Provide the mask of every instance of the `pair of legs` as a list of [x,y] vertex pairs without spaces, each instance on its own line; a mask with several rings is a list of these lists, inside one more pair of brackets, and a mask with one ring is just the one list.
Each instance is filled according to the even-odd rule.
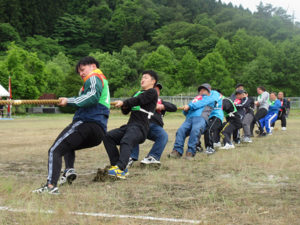
[[[146,138],[146,136],[144,132],[140,126],[136,124],[128,124],[130,125],[125,125],[119,128],[109,131],[106,136],[104,143],[106,150],[110,160],[111,166],[118,166],[121,171],[125,170],[128,163],[130,157],[131,151],[135,146],[144,142]],[[120,145],[120,153],[119,151],[116,145]]]
[[271,133],[271,124],[275,122],[277,120],[278,114],[276,113],[270,113],[268,114],[263,118],[260,120],[260,122],[264,130],[264,126],[266,128],[266,132],[269,133]]
[[[168,135],[164,129],[160,126],[154,123],[150,123],[149,130],[147,135],[147,139],[151,140],[155,142],[152,147],[150,151],[147,156],[147,157],[151,156],[155,158],[155,159],[159,161],[163,152],[168,141]],[[139,154],[139,145],[135,146],[137,147],[134,147],[131,153],[130,157],[134,160],[138,160]]]
[[253,134],[254,125],[256,124],[257,125],[260,132],[261,133],[263,133],[263,127],[261,125],[259,120],[266,116],[268,112],[267,109],[263,108],[259,109],[258,110],[254,116],[254,118],[251,125],[251,134]]
[[48,152],[48,174],[47,183],[56,186],[59,178],[62,165],[62,156],[65,156],[66,168],[74,168],[75,155],[75,151],[81,149],[93,147],[99,145],[105,136],[105,132],[99,124],[91,122],[75,121],[77,122],[73,122],[61,132],[51,147]]
[[174,145],[173,150],[177,151],[180,155],[182,155],[184,151],[184,146],[185,138],[190,135],[188,143],[188,148],[187,152],[193,153],[191,154],[194,155],[196,154],[196,146],[201,134],[203,134],[206,128],[206,122],[204,118],[200,116],[194,116],[196,117],[192,117],[186,118],[186,119],[179,129],[177,130],[176,135],[176,139]]
[[242,121],[242,125],[244,133],[244,137],[246,137],[250,138],[251,136],[251,130],[250,128],[254,118],[254,115],[251,113],[246,113]]
[[222,129],[222,121],[218,118],[214,116],[208,120],[208,123],[207,128],[204,134],[205,145],[206,149],[208,147],[214,148],[213,144],[216,143],[218,143],[220,139],[220,133]]
[[242,126],[241,120],[239,116],[237,115],[233,117],[230,117],[225,124],[221,132],[221,133],[223,137],[224,145],[228,144],[232,144],[231,140],[231,136],[235,130],[237,130],[241,128]]
[[[281,127],[286,127],[286,122],[287,114],[285,112],[281,111],[280,111],[278,115],[278,116],[277,120],[281,120]],[[276,121],[270,126],[274,127],[275,125],[275,123]]]

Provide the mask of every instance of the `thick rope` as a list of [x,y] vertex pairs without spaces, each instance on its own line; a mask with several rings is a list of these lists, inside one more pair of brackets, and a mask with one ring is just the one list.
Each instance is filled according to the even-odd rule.
[[[0,100],[0,105],[19,105],[26,104],[43,105],[54,105],[59,104],[60,101],[56,99],[49,99],[45,100]],[[117,103],[113,102],[112,101],[111,105],[115,105]]]

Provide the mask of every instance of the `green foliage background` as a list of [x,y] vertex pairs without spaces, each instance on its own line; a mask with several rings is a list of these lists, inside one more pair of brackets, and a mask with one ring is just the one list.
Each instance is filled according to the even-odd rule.
[[209,82],[215,88],[221,89],[227,96],[233,91],[235,83],[244,83],[250,94],[256,95],[256,86],[264,85],[270,91],[283,91],[289,96],[300,96],[300,25],[281,8],[260,4],[257,8],[257,12],[253,13],[241,7],[234,7],[215,0],[56,0],[1,0],[0,8],[0,83],[7,87],[9,74],[12,78],[13,98],[37,98],[44,93],[54,93],[58,96],[76,96],[82,82],[73,69],[79,59],[87,55],[94,56],[100,63],[100,68],[109,79],[111,95],[115,97],[129,96],[139,88],[139,79],[142,71],[148,69],[156,70],[164,87],[161,95],[171,95],[195,93],[198,85],[204,82]]

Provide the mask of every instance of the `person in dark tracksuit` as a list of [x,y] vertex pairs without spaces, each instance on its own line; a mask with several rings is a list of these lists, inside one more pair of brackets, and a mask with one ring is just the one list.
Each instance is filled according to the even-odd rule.
[[[150,70],[148,71],[144,71],[141,81],[141,86],[142,90],[137,92],[133,97],[123,101],[117,101],[115,107],[121,107],[122,113],[125,114],[131,113],[128,123],[118,128],[108,132],[104,141],[105,148],[109,157],[111,166],[108,172],[108,176],[114,176],[121,179],[125,179],[128,174],[128,170],[127,167],[132,149],[139,144],[143,143],[147,137],[149,129],[149,120],[153,116],[157,104],[158,96],[157,92],[154,88],[158,79],[157,75],[154,71]],[[116,146],[120,144],[120,153]]]
[[251,97],[249,97],[247,92],[245,90],[245,95],[243,99],[244,105],[245,115],[243,119],[242,118],[242,123],[244,134],[244,138],[243,136],[242,142],[248,143],[252,143],[251,136],[251,132],[250,127],[254,117],[254,99]]
[[68,169],[67,178],[74,180],[76,177],[74,166],[75,155],[74,151],[99,145],[105,136],[110,109],[110,99],[108,82],[102,72],[98,69],[99,64],[93,57],[83,57],[78,63],[76,67],[76,72],[79,73],[84,82],[82,89],[80,90],[79,97],[65,98],[59,98],[60,102],[59,105],[64,106],[68,105],[78,107],[73,118],[73,122],[62,131],[49,150],[48,155],[48,176],[46,185],[33,191],[35,193],[41,193],[45,192],[51,194],[59,194],[57,183],[59,178],[62,165],[62,156],[69,154],[69,160],[66,161],[66,168]]
[[[287,114],[289,106],[287,99],[284,98],[284,96],[283,92],[278,92],[278,99],[281,103],[281,107],[279,111],[277,120],[281,120],[281,127],[284,132],[286,129],[286,124],[287,124],[286,122]],[[272,129],[274,128],[276,121],[272,124]]]
[[209,116],[207,128],[204,134],[205,146],[206,150],[205,153],[207,154],[211,154],[215,153],[215,148],[217,147],[221,147],[220,138],[220,133],[222,129],[222,123],[224,116],[224,114],[222,108],[223,95],[221,93],[219,97],[219,98]]
[[[237,111],[241,118],[242,121],[245,115],[245,103],[244,95],[245,91],[242,89],[238,89],[240,90],[237,90],[235,94],[236,94],[236,100],[235,98],[234,103],[236,107]],[[240,128],[233,130],[233,140],[235,144],[240,144]]]
[[[147,139],[154,141],[154,143],[150,151],[147,156],[141,162],[141,164],[160,164],[160,159],[163,152],[168,141],[168,134],[163,128],[164,125],[163,118],[166,112],[177,112],[177,106],[171,103],[158,98],[158,100],[154,114],[151,118],[149,122],[150,122],[149,131],[147,135]],[[132,150],[128,166],[132,166],[133,162],[138,160],[139,154],[139,145]],[[157,83],[155,87],[159,96],[162,88],[161,84]]]
[[224,146],[219,149],[231,149],[235,148],[231,141],[231,134],[232,136],[234,130],[239,129],[242,127],[241,118],[237,111],[236,107],[234,103],[231,99],[227,98],[224,98],[222,103],[224,115],[226,119],[226,123],[224,123],[223,130],[222,128],[221,134],[223,138]]
[[255,103],[255,104],[257,107],[258,108],[251,125],[251,134],[253,134],[254,125],[256,124],[259,130],[259,135],[260,137],[263,133],[264,132],[262,127],[259,121],[261,119],[267,115],[270,102],[269,99],[269,94],[263,86],[261,86],[257,88],[257,93],[259,94],[258,99]]

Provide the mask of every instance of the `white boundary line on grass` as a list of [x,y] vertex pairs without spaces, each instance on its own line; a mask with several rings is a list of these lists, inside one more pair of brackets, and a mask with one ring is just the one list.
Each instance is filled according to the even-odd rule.
[[[69,212],[69,214],[76,215],[90,216],[97,217],[117,218],[124,218],[139,219],[143,220],[162,221],[170,222],[183,223],[198,224],[202,221],[196,220],[181,219],[171,218],[164,218],[147,216],[127,215],[120,215],[101,213],[95,213],[75,212]],[[0,206],[0,211],[16,212],[21,213],[27,212],[34,213],[36,213],[55,214],[55,211],[51,210],[34,210],[16,209],[12,208],[3,206]]]

